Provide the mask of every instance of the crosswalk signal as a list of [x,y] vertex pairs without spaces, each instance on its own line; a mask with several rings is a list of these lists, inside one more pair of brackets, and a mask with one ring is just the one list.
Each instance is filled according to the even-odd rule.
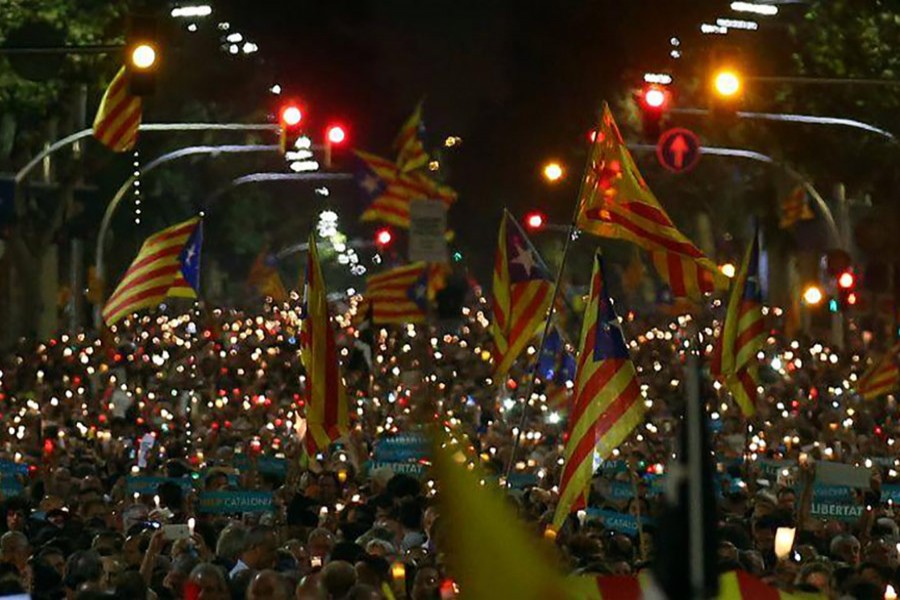
[[159,54],[160,46],[158,38],[158,22],[156,17],[144,15],[130,15],[126,47],[126,65],[130,94],[137,96],[150,96],[155,92],[157,75],[159,66]]

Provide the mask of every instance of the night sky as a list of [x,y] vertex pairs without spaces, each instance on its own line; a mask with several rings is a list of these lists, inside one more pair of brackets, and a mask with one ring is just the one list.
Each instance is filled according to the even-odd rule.
[[[216,3],[216,18],[225,18],[258,42],[265,67],[288,94],[302,97],[313,113],[326,111],[351,123],[355,146],[388,155],[394,134],[420,98],[426,97],[427,145],[435,147],[448,135],[461,136],[464,144],[441,162],[449,183],[460,192],[460,201],[450,212],[451,225],[459,232],[459,244],[482,249],[484,235],[493,238],[504,205],[518,215],[538,207],[559,221],[567,220],[574,200],[589,131],[602,100],[622,97],[639,84],[644,71],[668,68],[671,36],[691,36],[704,17],[727,10],[727,2],[692,0],[620,0],[537,2],[517,0],[489,1],[331,0],[327,2],[222,0]],[[548,158],[559,158],[570,167],[566,183],[550,190],[541,180],[538,166]]]

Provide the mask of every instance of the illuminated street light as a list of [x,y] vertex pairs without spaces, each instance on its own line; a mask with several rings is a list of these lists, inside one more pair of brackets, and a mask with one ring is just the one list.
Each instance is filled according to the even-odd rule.
[[810,285],[803,291],[803,299],[806,304],[812,306],[818,306],[822,301],[824,296],[822,291],[817,285]]
[[720,96],[729,98],[737,95],[741,89],[741,80],[739,74],[733,70],[725,69],[718,72],[714,79],[714,87],[716,91]]
[[563,167],[557,161],[552,161],[545,164],[542,171],[543,176],[549,183],[555,183],[563,177],[564,173]]

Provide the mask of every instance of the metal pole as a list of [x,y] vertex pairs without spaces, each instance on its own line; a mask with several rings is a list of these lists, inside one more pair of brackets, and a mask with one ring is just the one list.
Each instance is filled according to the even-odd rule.
[[[208,123],[186,122],[188,123],[154,123],[142,124],[138,127],[140,132],[178,131],[182,132],[197,131],[279,131],[280,127],[275,124]],[[92,135],[94,130],[87,128],[60,139],[44,149],[17,172],[15,176],[16,185],[21,183],[36,166],[40,164],[45,157]]]
[[250,183],[289,181],[336,181],[353,179],[353,175],[346,173],[320,173],[316,172],[296,173],[262,172],[249,174],[235,178],[225,185],[217,189],[206,198],[202,206],[205,208],[236,187]]
[[[896,137],[891,133],[874,125],[860,121],[846,118],[784,113],[765,113],[738,111],[734,113],[738,118],[752,120],[765,120],[817,125],[828,125],[848,127],[876,134],[893,142],[897,142]],[[674,108],[669,111],[673,114],[679,114],[703,116],[708,116],[711,112],[707,109],[686,107],[684,108]]]
[[[697,357],[698,345],[690,349],[687,356],[686,373],[686,418],[688,462],[688,475],[687,479],[689,504],[689,546],[690,582],[694,598],[704,598],[705,576],[705,557],[703,522],[703,480],[702,429],[705,425],[700,418],[704,412],[701,404],[699,382],[699,367]],[[692,336],[692,342],[696,343],[696,336]]]

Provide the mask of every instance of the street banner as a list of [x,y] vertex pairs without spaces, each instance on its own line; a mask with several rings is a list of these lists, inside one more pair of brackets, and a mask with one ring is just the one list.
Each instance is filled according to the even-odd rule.
[[399,462],[431,458],[431,444],[427,437],[422,434],[412,433],[384,438],[377,441],[374,448],[374,457],[376,461]]
[[274,511],[274,501],[272,492],[240,490],[242,491],[223,491],[201,492],[199,498],[199,512],[206,514],[224,514],[270,512]]
[[418,199],[410,202],[409,257],[409,262],[415,262],[422,261],[434,263],[447,263],[446,221],[447,205],[439,200]]

